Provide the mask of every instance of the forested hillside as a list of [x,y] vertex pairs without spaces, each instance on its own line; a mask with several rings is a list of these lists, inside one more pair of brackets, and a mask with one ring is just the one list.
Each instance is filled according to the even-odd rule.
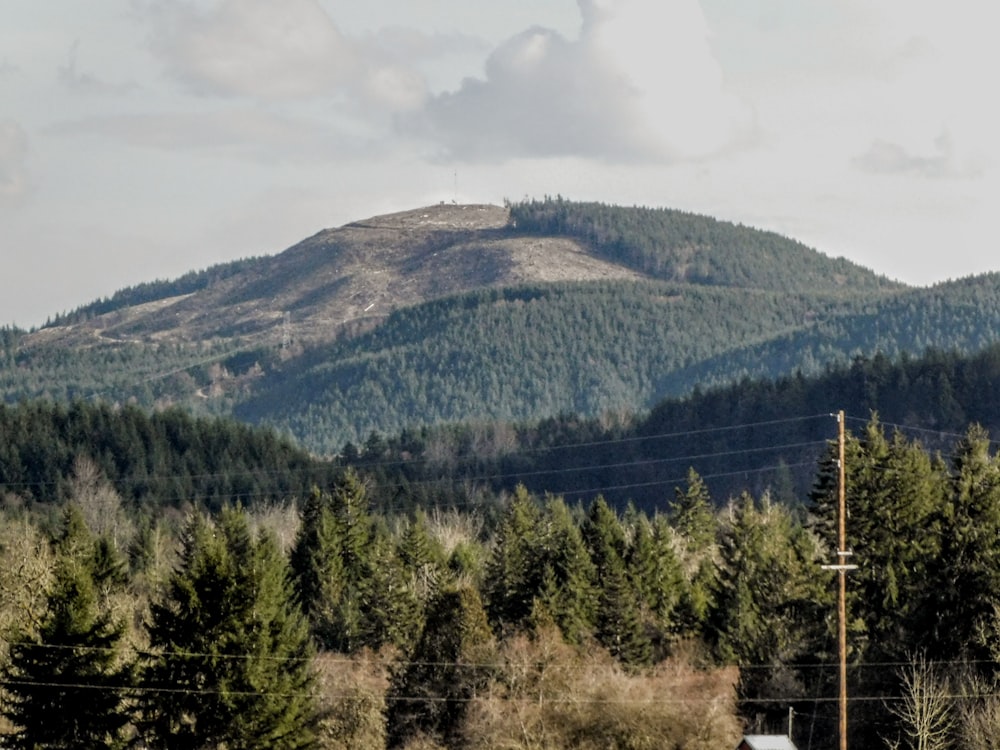
[[570,415],[518,425],[475,423],[406,432],[346,448],[344,456],[356,465],[379,471],[385,480],[421,487],[454,480],[460,487],[475,480],[497,491],[523,484],[537,493],[551,492],[575,501],[601,494],[621,509],[630,501],[647,510],[662,509],[691,467],[698,471],[715,497],[724,500],[745,490],[760,494],[766,491],[786,506],[802,508],[812,482],[815,464],[836,429],[832,415],[844,408],[855,427],[877,412],[884,423],[915,431],[927,448],[945,450],[970,423],[978,423],[994,434],[1000,433],[1000,345],[993,345],[972,356],[932,350],[919,357],[903,355],[895,361],[882,354],[831,367],[811,378],[800,374],[769,380],[747,378],[729,386],[701,390],[683,398],[664,400],[647,414],[585,419]]
[[[617,207],[549,199],[505,206],[434,206],[372,218],[317,233],[278,255],[249,259],[127,289],[66,314],[36,332],[4,330],[0,368],[0,393],[6,402],[42,397],[66,401],[81,397],[154,408],[180,406],[196,413],[227,414],[280,427],[314,452],[329,453],[348,440],[363,441],[371,432],[466,419],[533,420],[571,411],[590,417],[608,410],[642,410],[665,396],[687,393],[695,383],[728,382],[745,374],[776,374],[775,369],[747,365],[747,351],[844,315],[857,315],[902,292],[902,287],[843,260],[833,260],[779,235],[677,211]],[[973,348],[977,343],[929,320],[925,338]],[[830,356],[848,356],[860,334],[852,328],[846,341],[830,342]],[[745,360],[729,365],[730,352]]]
[[668,209],[628,208],[597,203],[578,203],[557,197],[513,203],[510,208],[511,225],[516,231],[531,234],[569,236],[584,242],[603,257],[628,266],[659,280],[705,285],[789,292],[844,290],[861,291],[883,290],[903,287],[841,258],[832,259],[800,243],[772,232],[762,231],[701,215]]
[[312,450],[327,454],[337,451],[345,440],[362,441],[373,431],[386,433],[444,422],[500,420],[526,422],[567,413],[590,419],[609,412],[642,413],[663,399],[750,379],[772,379],[796,373],[815,375],[860,356],[921,354],[929,347],[973,353],[1000,339],[1000,275],[990,275],[925,289],[893,293],[882,297],[806,294],[653,283],[595,283],[512,289],[467,295],[400,311],[371,333],[316,351],[314,359],[302,358],[289,373],[279,368],[233,411],[242,419],[270,424],[297,437]]
[[150,413],[135,407],[116,409],[106,405],[75,401],[68,405],[49,401],[32,401],[13,406],[0,405],[0,495],[5,502],[53,505],[69,500],[80,474],[100,475],[130,507],[149,513],[161,512],[161,506],[218,509],[226,504],[239,503],[256,506],[287,502],[289,498],[302,496],[327,480],[332,470],[275,433],[227,419],[194,418],[179,409]]

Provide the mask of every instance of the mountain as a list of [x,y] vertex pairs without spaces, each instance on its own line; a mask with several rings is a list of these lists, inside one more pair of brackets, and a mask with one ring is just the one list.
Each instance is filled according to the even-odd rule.
[[174,405],[276,426],[316,453],[337,453],[345,442],[441,422],[505,420],[523,422],[569,413],[591,416],[649,410],[662,399],[745,378],[816,372],[861,354],[920,352],[934,346],[973,352],[995,339],[1000,326],[1000,277],[989,275],[924,289],[910,289],[842,259],[834,259],[780,235],[678,211],[577,203],[558,198],[500,206],[443,204],[372,218],[320,232],[279,254],[243,260],[125,290],[55,319],[53,324],[32,332],[6,332],[0,340],[0,392],[6,402],[41,396],[61,400],[84,398],[157,407]]

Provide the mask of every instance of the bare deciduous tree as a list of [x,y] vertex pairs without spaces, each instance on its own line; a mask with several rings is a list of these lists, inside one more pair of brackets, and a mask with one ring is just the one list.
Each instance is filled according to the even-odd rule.
[[888,705],[890,712],[900,720],[901,739],[890,743],[890,748],[902,746],[914,750],[943,750],[952,744],[957,719],[953,706],[954,702],[948,679],[937,670],[923,655],[913,657],[909,666],[899,672],[902,689],[900,699]]

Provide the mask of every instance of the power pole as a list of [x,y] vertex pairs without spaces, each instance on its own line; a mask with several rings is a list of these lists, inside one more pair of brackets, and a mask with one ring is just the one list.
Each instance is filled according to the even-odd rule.
[[845,560],[853,554],[846,546],[845,420],[845,415],[843,409],[837,413],[838,428],[838,563],[833,565],[823,565],[823,569],[838,571],[838,628],[839,662],[839,726],[840,750],[847,750],[847,696],[846,575],[848,571],[856,569],[857,565],[847,564]]

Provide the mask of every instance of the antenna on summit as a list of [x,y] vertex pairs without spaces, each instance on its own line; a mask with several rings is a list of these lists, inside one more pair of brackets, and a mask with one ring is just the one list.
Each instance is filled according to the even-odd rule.
[[453,204],[457,204],[457,169],[455,169],[453,175]]

